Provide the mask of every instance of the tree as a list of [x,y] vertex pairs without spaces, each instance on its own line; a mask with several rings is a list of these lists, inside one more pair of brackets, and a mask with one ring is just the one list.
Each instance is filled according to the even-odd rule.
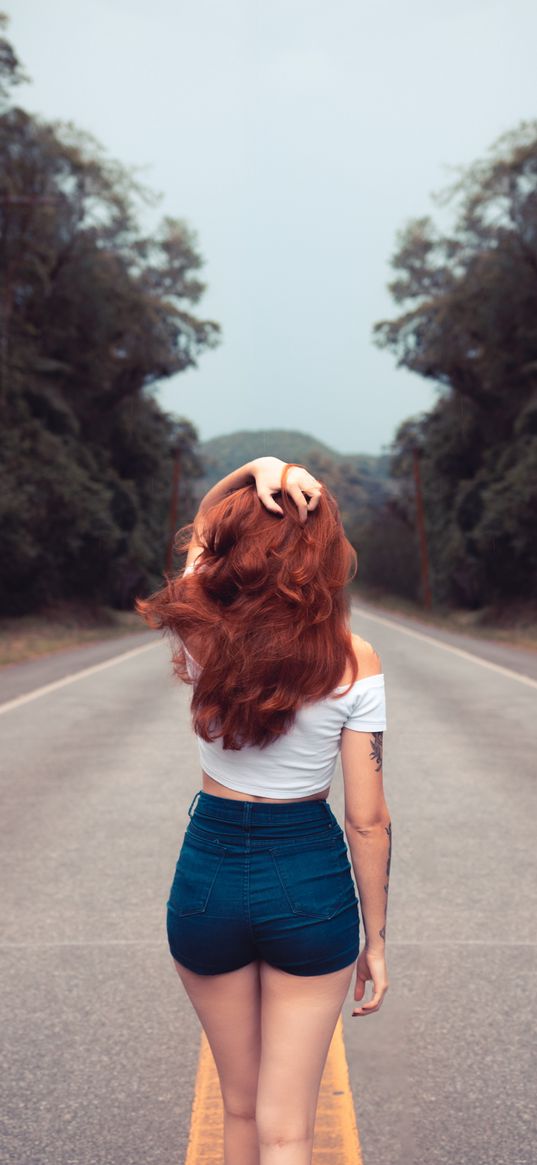
[[398,364],[436,382],[440,399],[419,426],[423,450],[422,469],[436,598],[471,605],[534,596],[537,573],[535,515],[537,511],[537,201],[537,122],[530,122],[497,140],[487,157],[461,173],[457,181],[440,199],[456,208],[453,231],[443,234],[429,218],[413,220],[400,235],[392,263],[397,275],[389,287],[395,302],[405,309],[397,318],[377,323],[374,332],[377,343],[394,353]]
[[139,230],[139,208],[156,200],[125,167],[109,159],[96,141],[70,124],[48,123],[9,103],[7,92],[23,76],[15,52],[4,38],[0,42],[0,92],[4,98],[0,122],[0,274],[2,278],[0,356],[0,477],[3,488],[0,511],[4,552],[0,578],[0,602],[5,610],[23,611],[50,600],[75,596],[127,606],[138,591],[157,583],[164,562],[172,451],[179,437],[183,448],[185,481],[201,473],[195,431],[188,421],[163,412],[153,397],[154,387],[162,380],[197,364],[199,355],[219,342],[219,326],[192,313],[206,287],[198,275],[203,264],[195,233],[183,220],[166,217],[151,238]]

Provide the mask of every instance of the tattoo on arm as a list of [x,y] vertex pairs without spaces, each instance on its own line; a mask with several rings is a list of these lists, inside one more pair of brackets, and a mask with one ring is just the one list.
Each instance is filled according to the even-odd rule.
[[392,827],[391,822],[385,827],[385,829],[389,839],[388,853],[386,873],[387,878],[389,878],[390,871],[391,865],[392,841]]
[[382,768],[383,758],[383,731],[372,733],[370,738],[371,746],[370,756],[375,762],[375,771],[380,772]]
[[386,897],[385,907],[384,924],[379,933],[380,936],[384,941],[385,937],[386,919],[387,905],[387,901],[391,863],[392,845],[392,826],[390,822],[385,828],[388,838],[388,850],[386,870],[386,882],[384,886]]

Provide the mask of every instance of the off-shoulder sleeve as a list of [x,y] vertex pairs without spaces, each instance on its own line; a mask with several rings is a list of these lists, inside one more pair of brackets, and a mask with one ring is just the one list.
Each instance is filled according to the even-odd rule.
[[355,701],[343,727],[357,731],[372,732],[383,731],[387,728],[385,685],[383,672],[366,677],[357,682]]
[[185,655],[187,670],[191,678],[195,681],[198,679],[202,669],[198,663],[187,649],[185,642],[182,639],[181,642]]
[[183,576],[191,573],[195,571],[197,572],[201,570],[202,572],[205,568],[205,564],[200,562],[199,561],[199,556],[195,560],[185,567],[183,571]]
[[[201,667],[188,650],[183,640],[181,640],[183,649],[185,653],[187,671],[194,682],[198,679],[201,672]],[[183,575],[189,574],[193,572],[197,563],[195,561],[184,568]]]

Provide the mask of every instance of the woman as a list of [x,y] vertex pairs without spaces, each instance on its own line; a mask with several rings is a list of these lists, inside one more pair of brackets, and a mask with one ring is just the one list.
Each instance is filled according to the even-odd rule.
[[[194,522],[179,532],[178,549],[188,548],[185,570],[136,607],[149,624],[173,634],[175,673],[192,687],[191,713],[202,765],[202,787],[193,799],[168,901],[167,934],[175,966],[206,1033],[216,1064],[224,1102],[224,1165],[310,1165],[318,1093],[331,1038],[356,968],[355,1001],[363,1000],[366,980],[373,979],[373,999],[355,1008],[352,1015],[365,1016],[379,1009],[388,986],[384,949],[392,828],[382,786],[382,743],[385,724],[384,680],[380,659],[370,644],[350,632],[347,584],[356,572],[356,554],[344,533],[335,499],[305,468],[264,456],[227,475],[205,495]],[[345,792],[345,836],[327,801],[331,777],[340,752]],[[350,847],[367,941],[359,956],[359,912],[345,837]]]

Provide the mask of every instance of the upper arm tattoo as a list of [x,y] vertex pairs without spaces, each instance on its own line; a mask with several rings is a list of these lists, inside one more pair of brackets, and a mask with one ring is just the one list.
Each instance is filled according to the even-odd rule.
[[379,731],[371,734],[370,740],[371,742],[371,747],[370,756],[375,762],[375,771],[380,772],[382,768],[383,758],[383,731]]

